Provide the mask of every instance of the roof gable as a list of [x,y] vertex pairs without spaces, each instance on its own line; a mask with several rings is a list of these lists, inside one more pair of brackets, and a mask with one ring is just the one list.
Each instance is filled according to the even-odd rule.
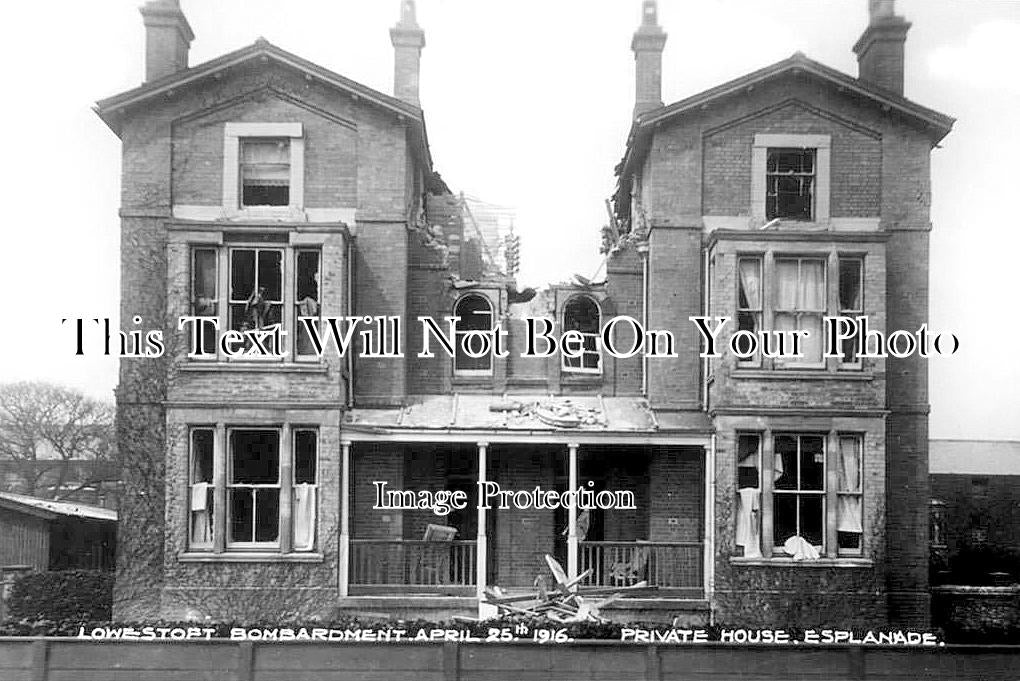
[[894,110],[903,115],[917,126],[927,131],[935,144],[950,131],[955,119],[916,103],[902,96],[853,77],[806,57],[803,53],[797,52],[789,58],[669,105],[640,114],[635,123],[636,128],[655,125],[711,103],[716,100],[743,92],[747,89],[789,74],[805,74],[813,76],[832,87],[851,92],[887,110]]
[[281,64],[354,98],[390,113],[401,121],[406,121],[416,149],[425,165],[431,170],[432,164],[422,110],[418,107],[359,83],[271,44],[262,37],[252,44],[198,65],[177,72],[97,102],[94,109],[101,119],[119,136],[123,116],[130,115],[131,109],[160,97],[171,96],[175,91],[205,82],[209,79],[220,78],[231,69],[252,62]]

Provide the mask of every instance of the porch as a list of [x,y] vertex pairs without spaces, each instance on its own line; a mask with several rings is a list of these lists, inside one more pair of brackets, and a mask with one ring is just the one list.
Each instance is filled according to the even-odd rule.
[[[499,415],[503,429],[463,423],[465,410],[481,420],[493,418],[492,396],[442,396],[429,403],[423,415],[408,407],[401,410],[355,410],[346,416],[342,446],[340,591],[345,607],[403,611],[417,603],[425,610],[441,609],[457,601],[462,609],[469,599],[476,605],[486,586],[497,585],[508,591],[533,588],[539,576],[547,573],[544,555],[553,555],[582,586],[614,588],[645,582],[655,590],[628,601],[627,610],[655,603],[704,603],[711,551],[706,526],[705,436],[697,434],[661,432],[643,401],[618,398],[592,399],[603,411],[591,426],[571,428],[539,424],[516,413],[514,421]],[[621,505],[583,504],[579,494],[569,503],[542,503],[542,499],[566,500],[568,491],[589,493],[588,502],[612,493],[631,502]],[[395,506],[380,497],[380,491],[395,492],[405,503]],[[429,429],[425,423],[453,423],[474,427]],[[507,492],[507,500],[526,504],[499,503],[490,488]],[[626,430],[614,429],[614,416],[625,416]],[[406,504],[424,493],[425,505]],[[460,504],[450,504],[452,492],[460,495]],[[442,406],[458,412],[444,417]]]

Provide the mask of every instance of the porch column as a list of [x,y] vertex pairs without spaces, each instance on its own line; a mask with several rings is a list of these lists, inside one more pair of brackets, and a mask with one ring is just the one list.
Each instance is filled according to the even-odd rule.
[[[567,572],[569,579],[574,580],[578,574],[578,548],[577,525],[577,498],[568,508],[568,549]],[[578,444],[571,442],[568,446],[569,455],[568,459],[568,473],[569,479],[568,490],[576,492],[578,488],[577,454]]]
[[481,495],[482,483],[487,482],[487,442],[481,442],[477,443],[478,451],[478,467],[477,518],[476,554],[476,594],[479,599],[483,599],[486,586],[487,550],[486,509],[482,503]]
[[350,510],[349,505],[350,483],[350,459],[351,441],[341,441],[341,474],[340,497],[340,531],[339,562],[339,597],[345,597],[349,595],[350,550]]

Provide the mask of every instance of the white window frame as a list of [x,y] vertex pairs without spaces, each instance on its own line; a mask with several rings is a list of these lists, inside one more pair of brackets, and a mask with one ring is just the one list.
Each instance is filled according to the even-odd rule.
[[830,199],[831,135],[796,134],[755,134],[753,143],[751,162],[751,215],[758,226],[766,223],[767,188],[767,158],[769,148],[790,148],[811,149],[815,151],[815,184],[813,200],[814,204],[811,222],[788,220],[791,224],[801,225],[819,223],[828,223],[830,219]]
[[[603,371],[601,340],[600,333],[577,332],[585,339],[594,338],[595,350],[586,350],[582,349],[580,355],[574,359],[580,362],[580,366],[572,366],[568,364],[569,358],[561,352],[561,370],[565,373],[571,373],[593,375],[601,375]],[[602,319],[602,308],[597,299],[589,295],[580,294],[572,296],[567,300],[563,307],[563,330],[567,331],[567,309],[573,303],[582,299],[587,299],[593,304],[598,312],[598,327],[601,331]],[[596,357],[596,368],[590,368],[584,367],[584,357],[593,355]]]
[[[202,250],[215,251],[216,281],[216,315],[207,315],[208,319],[217,319],[220,325],[219,334],[225,333],[230,327],[231,284],[232,278],[232,254],[239,250],[278,250],[282,253],[281,270],[281,290],[282,294],[281,325],[288,333],[284,340],[287,355],[282,358],[270,356],[246,355],[230,358],[223,354],[218,344],[214,354],[188,358],[195,361],[212,362],[238,362],[247,361],[270,362],[276,361],[314,363],[323,361],[323,357],[313,354],[297,355],[297,345],[300,328],[297,294],[298,255],[303,252],[317,252],[319,268],[318,291],[319,320],[323,315],[323,288],[324,246],[319,243],[275,243],[241,241],[221,244],[189,243],[189,311],[194,314],[196,263],[196,252]],[[216,333],[210,327],[205,332]],[[190,337],[187,347],[190,352]]]
[[[452,362],[454,376],[458,378],[468,378],[491,377],[494,373],[494,356],[492,351],[488,355],[488,367],[484,369],[462,369],[457,366],[457,352],[460,348],[462,333],[455,323],[455,352]],[[491,331],[495,327],[496,308],[492,301],[487,295],[477,292],[469,292],[458,298],[453,307],[453,316],[458,316],[458,309],[465,300],[471,297],[477,297],[484,301],[488,306],[490,321],[488,330]]]
[[[262,555],[267,553],[312,554],[319,548],[319,492],[321,488],[322,438],[321,428],[314,425],[245,425],[217,426],[207,425],[193,425],[189,429],[187,493],[184,498],[187,509],[187,551],[197,554],[228,553],[238,554],[251,553]],[[272,488],[280,490],[278,514],[279,532],[277,540],[272,542],[231,542],[230,490],[238,487]],[[278,476],[276,485],[266,484],[231,483],[233,453],[231,449],[232,434],[239,431],[258,431],[275,432],[278,437]],[[212,515],[212,535],[209,541],[195,542],[192,535],[191,489],[195,483],[192,477],[194,450],[194,434],[199,431],[209,431],[213,439],[213,499],[223,499],[223,509],[217,514],[211,506],[209,511]],[[294,546],[294,529],[295,515],[292,507],[288,513],[284,511],[285,496],[290,499],[289,503],[293,506],[296,481],[296,440],[300,432],[314,432],[315,439],[313,492],[314,502],[311,546]],[[291,523],[290,546],[283,546],[284,521]]]
[[[223,176],[223,208],[226,215],[234,217],[286,217],[302,213],[304,209],[304,147],[303,128],[301,122],[267,123],[247,123],[227,122],[224,131]],[[289,204],[285,206],[243,206],[241,200],[240,158],[241,140],[253,138],[289,138],[290,164]]]

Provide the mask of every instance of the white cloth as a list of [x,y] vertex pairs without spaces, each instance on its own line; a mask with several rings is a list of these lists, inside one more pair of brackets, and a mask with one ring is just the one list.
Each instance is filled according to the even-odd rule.
[[837,530],[840,532],[861,533],[863,531],[861,520],[861,498],[856,496],[840,495],[838,499],[837,511]]
[[293,549],[299,551],[311,550],[314,546],[315,534],[316,485],[304,483],[293,485]]
[[784,551],[788,554],[792,556],[795,561],[806,560],[817,560],[820,556],[819,552],[812,544],[799,535],[795,535],[788,538],[784,544]]
[[743,547],[745,557],[761,557],[760,526],[760,490],[756,488],[743,488],[738,491],[738,501],[736,535],[736,545]]
[[199,482],[192,485],[191,490],[190,509],[194,512],[207,510],[207,494],[210,484],[205,482]]

